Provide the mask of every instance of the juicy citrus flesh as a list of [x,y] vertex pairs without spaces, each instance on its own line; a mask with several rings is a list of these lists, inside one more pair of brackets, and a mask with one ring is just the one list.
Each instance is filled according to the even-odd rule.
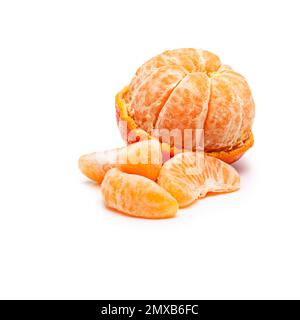
[[81,156],[79,160],[79,167],[83,174],[92,180],[96,181],[97,183],[101,183],[107,171],[113,168],[118,168],[124,172],[142,175],[152,180],[156,180],[158,176],[162,163],[162,159],[161,144],[156,140],[152,139],[135,143],[125,147],[101,152],[97,152]]
[[145,177],[138,175],[125,173],[116,168],[112,168],[107,172],[101,185],[101,188],[104,200],[106,206],[132,216],[138,217],[155,219],[170,218],[175,216],[178,209],[177,201],[163,188],[153,181]]
[[[179,207],[185,207],[210,193],[220,193],[231,192],[240,188],[240,178],[234,168],[227,164],[238,160],[253,144],[253,136],[251,130],[255,109],[251,92],[248,84],[244,77],[232,70],[229,66],[223,65],[217,56],[207,51],[190,48],[186,49],[169,50],[151,59],[139,68],[130,84],[116,95],[117,120],[124,124],[126,130],[121,129],[122,136],[130,144],[126,147],[82,156],[79,160],[79,167],[86,176],[100,184],[106,206],[132,216],[157,219],[174,217]],[[177,129],[178,137],[173,135],[168,143],[161,143],[153,137],[153,129],[173,131]],[[189,151],[183,150],[187,147],[182,144],[186,129],[192,131],[192,138],[188,147]],[[204,144],[199,147],[196,137],[198,129],[204,133]],[[202,148],[202,152],[194,151]]]
[[184,152],[176,155],[162,166],[158,179],[158,184],[170,193],[177,201],[180,207],[184,207],[189,205],[199,198],[205,197],[209,192],[214,193],[218,193],[231,192],[239,189],[240,183],[240,179],[238,174],[234,168],[226,163],[216,158],[205,155],[203,152]]
[[[255,106],[249,86],[244,78],[229,67],[221,64],[220,59],[215,55],[207,51],[188,48],[167,51],[151,59],[139,68],[124,95],[124,105],[120,108],[118,96],[117,100],[117,118],[129,122],[129,129],[140,129],[149,135],[155,129],[181,130],[188,129],[194,130],[199,129],[204,129],[204,150],[208,153],[229,152],[240,149],[239,153],[245,152],[253,143],[251,127],[253,122]],[[239,158],[235,153],[231,158],[222,157],[227,161]],[[197,147],[193,138],[192,149]],[[247,142],[247,148],[243,147],[250,138],[252,143]],[[175,142],[170,141],[172,148]]]

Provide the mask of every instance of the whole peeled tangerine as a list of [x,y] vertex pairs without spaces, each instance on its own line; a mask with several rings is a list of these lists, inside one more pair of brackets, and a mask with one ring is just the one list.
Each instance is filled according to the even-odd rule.
[[[204,133],[204,151],[208,154],[229,163],[236,161],[253,145],[253,136],[251,131],[255,110],[253,98],[248,84],[244,77],[234,71],[229,66],[223,65],[217,55],[207,51],[188,48],[167,51],[150,59],[138,69],[130,84],[117,94],[116,99],[117,122],[126,124],[126,131],[123,124],[121,131],[123,137],[129,144],[145,137],[153,136],[153,129],[161,129],[174,130],[182,134],[185,129],[189,129],[192,134],[190,146],[194,150],[199,146],[195,137],[197,129],[202,129]],[[176,153],[177,148],[176,139],[171,139],[169,145],[171,153]]]

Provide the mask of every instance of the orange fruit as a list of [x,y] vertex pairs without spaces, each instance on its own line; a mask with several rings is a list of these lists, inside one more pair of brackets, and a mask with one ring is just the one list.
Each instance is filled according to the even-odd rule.
[[234,168],[228,164],[216,158],[205,155],[203,152],[184,152],[176,155],[162,166],[158,179],[158,184],[168,191],[177,201],[180,207],[184,207],[195,201],[196,199],[204,197],[209,192],[215,193],[222,192],[229,192],[237,190],[239,187],[240,179],[238,174]]
[[102,183],[101,188],[104,200],[106,206],[127,214],[133,216],[145,218],[159,219],[162,218],[170,218],[175,216],[178,209],[178,205],[177,202],[168,192],[153,181],[145,177],[133,174],[124,173],[115,168],[111,168],[106,174]]
[[156,140],[152,139],[153,140],[147,140],[135,143],[125,147],[101,152],[97,152],[81,156],[79,160],[79,167],[83,174],[92,180],[96,181],[97,183],[101,183],[107,171],[112,168],[118,168],[123,171],[129,173],[133,173],[141,175],[153,180],[156,180],[162,164],[161,144]]
[[[153,129],[177,130],[175,137],[169,140],[169,149],[172,155],[183,151],[177,135],[182,137],[185,129],[192,130],[191,144],[187,149],[196,150],[199,146],[195,137],[198,130],[203,130],[204,136],[204,151],[211,156],[219,158],[229,163],[236,161],[253,145],[253,136],[251,130],[254,117],[254,103],[249,86],[245,79],[229,67],[221,64],[220,59],[214,54],[207,51],[188,48],[167,51],[149,60],[138,69],[130,84],[116,95],[116,113],[118,122],[125,122],[127,131],[121,132],[124,139],[129,143],[135,142],[148,136],[154,136]],[[127,133],[133,130],[136,132],[135,138],[129,137]]]

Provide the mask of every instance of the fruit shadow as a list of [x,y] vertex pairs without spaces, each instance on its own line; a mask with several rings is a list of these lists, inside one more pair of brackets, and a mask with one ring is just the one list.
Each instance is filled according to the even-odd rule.
[[233,167],[237,170],[240,175],[244,175],[249,173],[251,171],[251,167],[247,159],[245,158],[243,158],[238,161],[232,164]]
[[102,202],[102,207],[106,209],[109,212],[119,215],[119,217],[126,219],[133,219],[145,221],[164,221],[173,220],[177,216],[165,218],[152,218],[150,217],[146,218],[141,216],[128,214],[117,210],[117,209],[112,208],[108,207]]
[[96,182],[88,180],[84,180],[86,181],[82,181],[81,184],[89,187],[94,189],[98,189],[100,188],[100,184],[97,184]]
[[237,192],[239,190],[229,190],[231,191],[217,192],[208,192],[204,197],[200,197],[186,206],[180,208],[180,210],[184,210],[183,211],[187,209],[187,210],[191,207],[198,204],[199,202],[208,201],[209,198],[217,197],[223,195],[227,196],[226,195]]

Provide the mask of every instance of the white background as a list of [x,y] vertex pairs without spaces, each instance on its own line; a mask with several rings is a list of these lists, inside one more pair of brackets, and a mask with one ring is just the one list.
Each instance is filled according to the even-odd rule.
[[[299,1],[154,1],[11,1],[0,2],[0,214],[0,298],[57,299],[162,298],[229,299],[300,298],[299,118],[300,114],[299,83],[299,29]],[[165,50],[182,47],[202,48],[217,53],[221,59],[246,77],[252,89],[256,104],[256,117],[254,126],[255,146],[235,166],[241,174],[241,190],[235,193],[207,198],[180,212],[177,218],[163,221],[151,221],[132,218],[107,210],[103,205],[100,190],[81,175],[77,166],[77,158],[84,153],[113,148],[123,144],[115,123],[114,95],[129,82],[138,66],[151,57]]]

